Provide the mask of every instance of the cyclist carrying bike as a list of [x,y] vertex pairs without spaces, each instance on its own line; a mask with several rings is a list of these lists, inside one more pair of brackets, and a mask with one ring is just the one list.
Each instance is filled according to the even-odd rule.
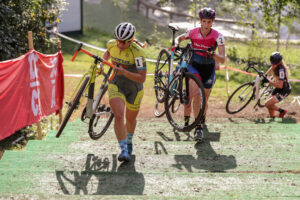
[[[146,78],[146,63],[144,53],[141,47],[134,42],[135,28],[131,23],[123,22],[116,26],[114,33],[115,39],[110,40],[107,45],[107,49],[102,58],[106,60],[111,59],[115,66],[116,75],[115,76],[108,86],[109,100],[110,105],[114,114],[114,130],[121,149],[121,153],[118,157],[118,161],[129,161],[132,153],[132,139],[136,126],[136,117],[137,117],[144,92],[143,88],[143,84]],[[126,119],[126,124],[125,121],[124,116]]]
[[267,82],[271,85],[275,87],[275,88],[272,93],[272,96],[265,104],[269,112],[271,118],[275,118],[275,111],[279,111],[279,118],[283,118],[287,112],[287,111],[283,109],[276,106],[275,104],[281,101],[287,97],[290,94],[291,90],[291,86],[288,79],[288,69],[287,65],[283,62],[283,58],[281,54],[278,52],[273,52],[270,57],[271,66],[266,73],[266,75],[273,73],[273,79],[267,78],[263,79],[263,83]]
[[[216,79],[215,73],[216,69],[216,63],[224,63],[226,59],[225,54],[225,41],[223,35],[214,29],[212,27],[216,14],[214,10],[210,8],[203,8],[199,13],[200,22],[201,26],[190,30],[176,38],[176,43],[178,44],[184,40],[191,40],[193,48],[197,49],[208,50],[212,47],[213,51],[210,53],[194,52],[190,60],[188,67],[188,71],[194,74],[201,80],[203,84],[205,89],[206,101],[206,106],[202,123],[206,122],[205,121],[205,117],[208,105],[208,99]],[[204,136],[201,124],[199,124],[195,129],[194,136],[194,140],[201,141]],[[184,112],[185,118],[185,122],[188,124],[192,107],[192,105],[187,105]],[[218,46],[218,53],[215,53],[215,50]],[[193,103],[197,102],[196,95]]]

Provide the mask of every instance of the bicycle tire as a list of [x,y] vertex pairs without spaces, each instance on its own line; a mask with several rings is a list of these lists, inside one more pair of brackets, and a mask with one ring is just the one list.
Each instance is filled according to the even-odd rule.
[[[168,89],[166,91],[166,96],[165,105],[166,115],[169,122],[175,130],[182,131],[190,131],[197,126],[203,117],[205,108],[206,100],[205,96],[204,87],[202,83],[194,74],[187,72],[182,72],[182,76],[181,74],[176,75],[173,79],[169,85]],[[182,110],[175,110],[171,107],[178,101],[182,101],[182,99],[189,98],[186,93],[188,85],[192,83],[192,82],[196,84],[196,89],[198,88],[199,95],[201,95],[200,104],[199,108],[199,112],[193,116],[193,121],[189,121],[192,123],[185,125],[184,121],[184,105],[179,106]],[[175,82],[177,82],[175,88],[174,86]],[[187,101],[194,101],[193,99],[191,100],[190,99]],[[185,102],[181,102],[184,104],[188,104]],[[188,102],[190,103],[192,104],[192,102]]]
[[[239,112],[243,110],[250,102],[254,97],[255,93],[255,91],[253,87],[254,86],[254,82],[248,82],[239,86],[230,96],[227,101],[226,106],[226,112],[229,114],[234,114]],[[249,99],[246,100],[245,103],[240,106],[239,107],[238,102],[233,102],[232,100],[234,96],[242,89],[244,89],[245,90],[241,92],[243,92],[249,88],[245,88],[244,87],[250,87],[251,90],[253,90],[248,92],[252,92]],[[233,111],[230,107],[230,105],[238,105],[238,108],[234,110]],[[239,97],[240,101],[244,101],[240,96]],[[234,103],[231,103],[232,102]]]
[[[163,106],[162,104],[163,108],[160,108],[159,107],[161,103],[160,104],[157,100],[155,103],[154,113],[155,117],[158,117],[156,118],[162,117],[165,113],[164,103]],[[160,110],[162,109],[162,111]]]
[[169,52],[165,49],[162,49],[159,54],[157,59],[154,77],[154,82],[155,88],[154,86],[156,98],[159,103],[163,103],[165,99],[165,91],[167,88],[169,77],[170,56]]
[[[155,103],[154,115],[158,118],[162,117],[165,113],[165,109],[164,104],[162,106],[164,107],[162,111],[159,110],[162,108],[159,108],[160,103],[157,100]],[[175,113],[178,109],[180,105],[180,103],[176,106],[174,106],[175,102],[175,101],[174,97],[172,102],[171,100],[171,103],[168,105],[173,107],[170,108],[172,108],[172,112]]]
[[73,100],[70,104],[72,105],[70,106],[69,106],[68,110],[60,126],[56,135],[57,138],[60,137],[60,136],[64,129],[74,110],[78,105],[80,101],[80,99],[89,81],[90,77],[91,76],[87,76],[84,80],[78,91],[73,99]]
[[[104,104],[101,104],[101,101],[108,88],[108,86],[105,86],[102,90],[100,94],[99,104],[97,106],[96,111],[93,115],[89,122],[89,130],[88,132],[91,139],[96,140],[102,137],[105,133],[109,127],[114,117],[114,115],[110,107],[108,103]],[[101,115],[109,115],[107,116],[109,117],[100,119],[101,117]],[[104,119],[104,123],[99,124],[99,118],[100,120]],[[95,130],[96,128],[97,126],[97,130]],[[95,125],[94,123],[95,121]]]

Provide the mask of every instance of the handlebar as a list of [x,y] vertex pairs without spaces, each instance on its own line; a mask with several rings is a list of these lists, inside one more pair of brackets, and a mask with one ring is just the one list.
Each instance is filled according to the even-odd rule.
[[248,64],[247,68],[246,69],[247,73],[251,67],[253,69],[258,73],[259,76],[265,77],[264,74],[264,72],[262,71],[260,71],[253,66],[252,66]]
[[92,53],[82,48],[83,44],[81,43],[80,43],[77,48],[74,54],[73,53],[72,61],[74,61],[79,52],[82,52],[94,58],[96,62],[98,61],[105,64],[106,65],[107,65],[112,68],[114,68],[114,65],[111,63]]
[[[72,60],[73,62],[80,51],[81,52],[82,52],[94,58],[95,60],[95,65],[98,61],[105,64],[106,65],[107,65],[113,69],[114,69],[114,65],[106,60],[105,60],[98,56],[82,48],[83,44],[81,42],[77,47],[77,48],[73,55]],[[109,79],[110,82],[113,78],[115,74],[115,71],[113,71]]]
[[[174,53],[179,51],[184,52],[198,52],[207,53],[209,55],[213,55],[214,53],[214,47],[212,46],[207,49],[208,50],[199,49],[195,49],[191,47],[191,44],[187,44],[186,47],[175,46],[170,49],[173,51],[174,51]],[[180,55],[174,54],[177,55],[178,58],[177,59],[181,58],[183,54],[182,54],[179,56]]]

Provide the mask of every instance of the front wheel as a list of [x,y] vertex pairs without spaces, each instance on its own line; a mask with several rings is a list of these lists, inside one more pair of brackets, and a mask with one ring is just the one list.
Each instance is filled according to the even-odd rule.
[[[166,115],[169,122],[176,130],[181,131],[189,131],[196,127],[199,123],[203,117],[206,101],[204,89],[202,82],[193,74],[187,72],[183,72],[175,76],[169,85],[168,89],[166,91],[166,98],[165,103]],[[190,116],[189,124],[185,122],[185,116]]]
[[59,129],[56,135],[57,139],[60,136],[66,125],[72,114],[75,108],[76,110],[79,104],[80,100],[88,83],[90,78],[88,75],[84,80],[73,100],[70,104],[69,102],[69,107],[67,112],[61,124],[60,125]]
[[105,86],[100,93],[100,99],[95,112],[90,120],[89,125],[89,132],[90,138],[96,140],[103,136],[109,127],[114,117],[113,113],[110,106],[108,102],[108,99],[104,99],[104,94],[105,94],[107,90],[107,86]]
[[232,114],[238,113],[246,107],[254,97],[255,93],[254,82],[247,82],[238,87],[231,95],[228,99],[227,103],[226,104],[226,109],[227,113]]

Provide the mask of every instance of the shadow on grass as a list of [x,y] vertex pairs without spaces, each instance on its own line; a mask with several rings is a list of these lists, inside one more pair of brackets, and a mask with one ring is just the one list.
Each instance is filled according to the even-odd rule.
[[145,184],[145,180],[143,174],[136,171],[135,168],[135,155],[131,156],[131,162],[124,162],[117,166],[117,156],[113,154],[111,159],[107,158],[108,157],[103,158],[96,156],[93,154],[88,154],[87,156],[85,170],[81,171],[56,171],[56,177],[61,190],[64,194],[71,195],[78,195],[142,195],[144,190]]
[[[199,170],[203,170],[213,172],[223,172],[226,170],[236,168],[237,166],[235,157],[232,155],[226,156],[228,155],[223,155],[217,154],[211,145],[211,142],[219,142],[221,133],[219,132],[210,132],[205,126],[204,133],[205,136],[203,141],[195,143],[194,147],[196,151],[196,157],[192,155],[175,155],[174,158],[176,163],[171,166],[181,170],[186,170],[189,172],[196,172]],[[171,138],[166,136],[161,132],[156,133],[161,136],[163,140],[167,142],[171,141],[193,141],[193,138],[190,133],[181,133],[174,131],[175,140]],[[158,147],[160,146],[165,154],[168,154],[166,149],[161,142],[156,141],[155,146],[156,154],[160,154],[161,152]]]
[[247,119],[250,121],[254,122],[256,124],[267,124],[272,123],[276,122],[274,123],[290,124],[296,124],[297,122],[297,120],[293,118],[286,118],[280,119],[264,118],[258,118],[256,119]]

